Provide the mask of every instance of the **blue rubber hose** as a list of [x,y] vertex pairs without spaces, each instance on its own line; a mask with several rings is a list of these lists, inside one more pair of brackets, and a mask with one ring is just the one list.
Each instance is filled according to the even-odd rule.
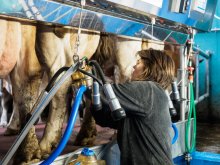
[[173,144],[177,141],[178,137],[178,130],[175,124],[173,123],[172,122],[172,127],[174,131],[174,136],[172,140],[172,144]]
[[52,163],[60,154],[62,152],[66,145],[72,133],[75,123],[79,106],[84,92],[86,91],[86,86],[82,85],[79,89],[77,93],[76,98],[72,107],[71,113],[69,119],[68,124],[65,131],[63,136],[58,146],[48,158],[39,165],[48,165]]

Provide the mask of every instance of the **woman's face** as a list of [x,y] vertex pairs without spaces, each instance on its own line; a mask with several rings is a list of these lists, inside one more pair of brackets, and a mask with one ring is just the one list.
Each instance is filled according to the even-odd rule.
[[134,70],[131,77],[131,80],[135,80],[143,73],[144,69],[144,63],[142,59],[138,56],[138,58],[135,66],[133,66]]

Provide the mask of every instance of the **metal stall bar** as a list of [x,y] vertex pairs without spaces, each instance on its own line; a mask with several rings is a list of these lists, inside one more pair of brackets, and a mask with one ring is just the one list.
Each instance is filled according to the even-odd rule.
[[[195,90],[196,88],[195,97],[195,104],[199,103],[200,102],[206,98],[209,97],[209,86],[210,82],[208,81],[210,81],[209,76],[210,72],[209,71],[209,61],[211,56],[211,52],[209,51],[205,52],[199,48],[195,46],[194,45],[193,49],[196,53],[196,71],[195,69],[196,75],[196,79]],[[206,90],[205,94],[204,94],[200,96],[199,93],[199,56],[200,56],[204,57],[206,65],[205,73],[206,81]]]
[[185,47],[181,46],[180,51],[180,68],[178,70],[178,76],[177,78],[179,83],[180,81],[180,100],[181,98],[180,107],[180,121],[185,121],[185,116],[187,101],[186,103],[187,99],[186,100],[187,96],[187,86],[186,79],[187,81],[186,72],[186,63],[187,57],[185,53],[184,48]]

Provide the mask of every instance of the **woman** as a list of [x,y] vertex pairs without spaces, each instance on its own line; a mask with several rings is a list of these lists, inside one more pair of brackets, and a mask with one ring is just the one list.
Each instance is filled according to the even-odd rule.
[[92,109],[92,113],[96,121],[100,126],[113,128],[118,130],[117,140],[121,154],[121,165],[168,165],[173,164],[171,153],[171,139],[168,131],[171,129],[171,120],[169,112],[168,99],[164,90],[169,86],[173,79],[174,75],[174,63],[172,59],[162,51],[150,49],[148,50],[142,50],[137,53],[138,59],[132,74],[132,81],[121,84],[113,84],[112,86],[117,97],[126,114],[126,118],[122,119],[118,121],[114,121],[111,116],[111,112],[107,104],[104,101],[102,110],[96,111]]

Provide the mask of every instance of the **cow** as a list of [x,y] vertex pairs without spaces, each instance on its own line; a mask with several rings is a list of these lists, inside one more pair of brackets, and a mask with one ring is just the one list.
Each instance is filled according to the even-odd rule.
[[1,78],[5,78],[5,76],[10,75],[11,82],[12,86],[13,106],[13,113],[11,119],[11,121],[7,127],[6,134],[13,134],[18,133],[23,123],[20,121],[25,121],[26,114],[30,111],[38,96],[38,91],[41,80],[42,72],[40,64],[38,61],[35,50],[35,46],[36,26],[29,22],[16,21],[10,18],[0,18],[1,33],[0,54],[0,74]]
[[[77,35],[77,29],[54,26],[50,26],[39,23],[35,24],[31,22],[20,22],[17,24],[15,23],[20,31],[17,41],[19,46],[15,52],[18,52],[16,60],[8,67],[0,64],[0,66],[3,66],[0,74],[3,76],[10,73],[14,102],[14,111],[19,114],[20,123],[15,126],[22,127],[26,122],[25,118],[32,108],[39,94],[39,89],[43,72],[45,72],[50,80],[59,68],[73,64],[73,56],[75,48]],[[153,42],[145,41],[141,39],[110,35],[96,31],[82,30],[80,37],[80,43],[77,54],[78,54],[80,58],[86,55],[90,59],[94,54],[93,58],[98,60],[106,72],[111,68],[119,68],[120,74],[118,81],[123,82],[129,80],[129,77],[132,71],[132,68],[136,61],[136,52],[140,50],[155,46]],[[62,127],[64,120],[67,104],[66,106],[67,91],[73,80],[69,79],[59,90],[52,101],[48,119],[43,137],[39,143],[33,127],[29,132],[17,153],[18,162],[34,163],[49,155],[57,145],[62,135]],[[78,135],[75,144],[91,145],[96,134],[92,127],[92,133],[86,133],[88,137],[84,136]],[[164,49],[164,45],[161,43],[159,49]],[[107,65],[109,61],[115,65],[112,66]],[[8,130],[14,127],[10,126],[9,125]],[[2,50],[6,51],[7,46]],[[5,57],[6,53],[2,53]],[[16,160],[14,164],[18,164]],[[17,118],[12,118],[13,121]],[[2,22],[5,23],[6,19]],[[91,138],[93,140],[87,140]]]
[[[0,19],[1,32],[0,39],[1,40],[0,47],[0,78],[6,78],[15,66],[16,63],[21,49],[21,26],[20,22],[14,21],[15,20]],[[9,129],[17,130],[18,129],[17,127],[18,123],[16,122],[19,120],[15,120],[10,124]],[[5,110],[4,113],[6,113]]]

